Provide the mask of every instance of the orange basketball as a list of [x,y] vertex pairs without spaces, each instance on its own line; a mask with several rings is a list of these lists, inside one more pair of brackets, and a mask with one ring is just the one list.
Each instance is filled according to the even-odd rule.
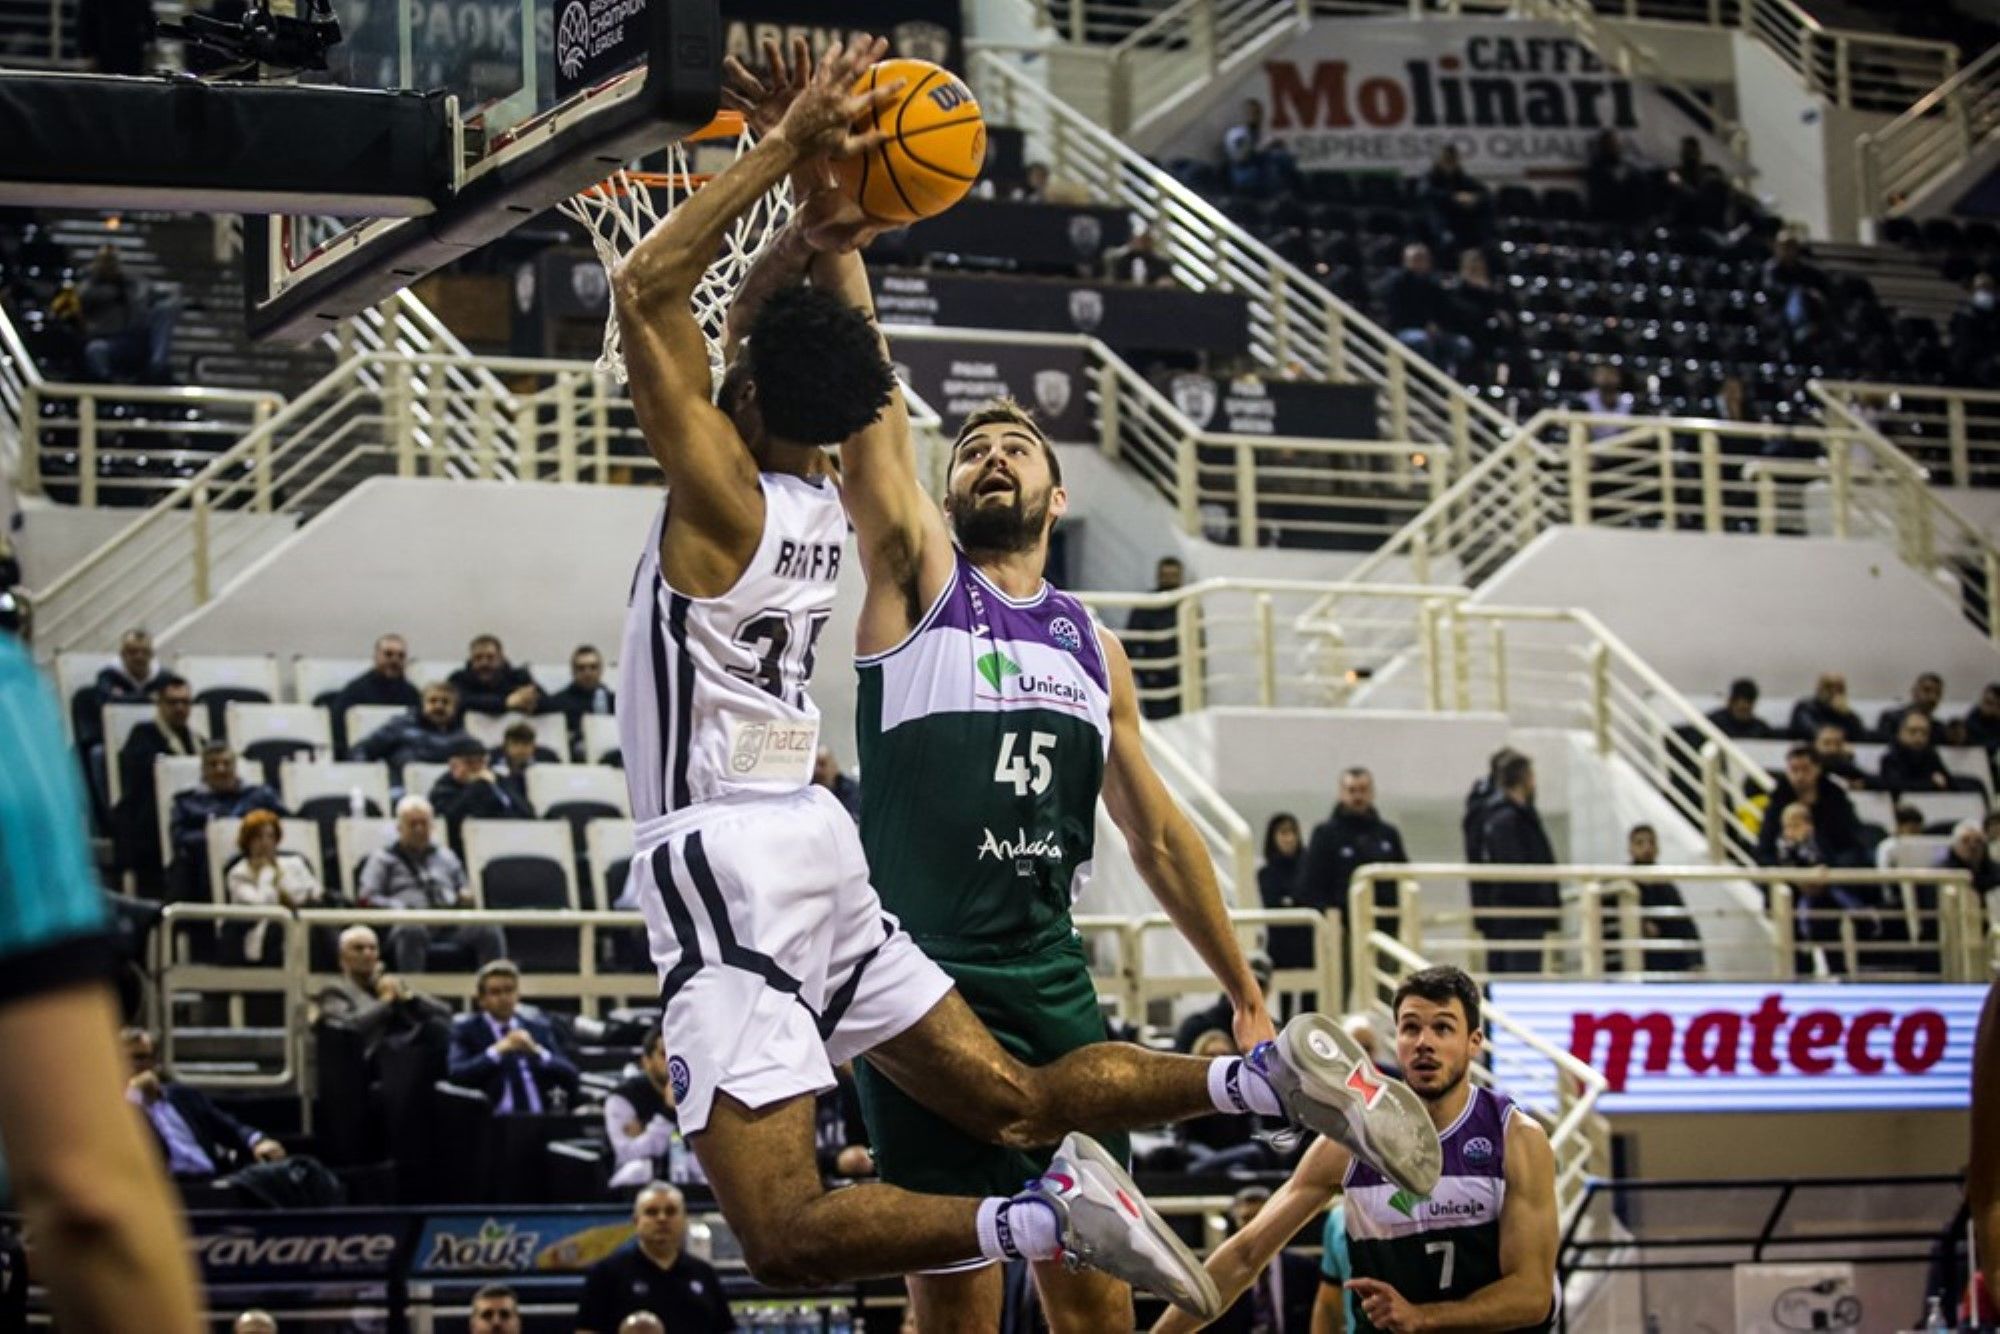
[[977,179],[985,160],[986,135],[982,112],[970,89],[955,75],[937,65],[919,59],[893,58],[873,65],[856,86],[860,92],[902,79],[905,83],[897,99],[875,111],[872,127],[891,134],[878,148],[835,164],[841,188],[879,223],[905,224],[941,213],[963,198]]

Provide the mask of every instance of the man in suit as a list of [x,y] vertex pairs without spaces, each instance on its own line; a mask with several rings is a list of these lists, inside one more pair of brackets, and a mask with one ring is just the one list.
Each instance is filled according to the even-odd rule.
[[[1222,1334],[1311,1334],[1314,1305],[1320,1284],[1312,1259],[1282,1251],[1276,1260],[1261,1272],[1253,1284],[1209,1328]],[[1248,1186],[1236,1193],[1229,1211],[1232,1232],[1238,1232],[1256,1217],[1272,1194],[1267,1186]]]
[[118,755],[121,795],[114,824],[119,868],[133,873],[140,893],[148,898],[160,898],[165,882],[156,807],[155,762],[162,755],[196,756],[205,742],[191,726],[193,695],[191,686],[179,677],[167,676],[154,698],[155,718],[134,726]]
[[476,1013],[462,1016],[452,1026],[449,1060],[450,1082],[483,1091],[497,1115],[533,1114],[548,1110],[550,1095],[559,1088],[573,1096],[578,1085],[578,1070],[557,1048],[552,1026],[540,1015],[519,1008],[520,972],[513,962],[501,958],[480,968],[475,978]]
[[229,1115],[199,1091],[161,1078],[157,1071],[155,1038],[143,1028],[126,1028],[121,1034],[130,1073],[126,1099],[141,1111],[156,1136],[171,1175],[182,1181],[209,1182],[254,1162],[272,1162],[287,1157],[283,1144]]

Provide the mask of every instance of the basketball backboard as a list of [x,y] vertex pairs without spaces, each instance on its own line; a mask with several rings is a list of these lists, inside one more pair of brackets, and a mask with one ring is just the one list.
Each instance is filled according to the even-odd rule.
[[301,342],[539,214],[617,169],[707,124],[717,109],[724,45],[718,0],[332,0],[343,31],[326,77],[349,88],[421,90],[445,96],[452,146],[426,215],[413,217],[260,216],[245,218],[247,324],[254,337]]

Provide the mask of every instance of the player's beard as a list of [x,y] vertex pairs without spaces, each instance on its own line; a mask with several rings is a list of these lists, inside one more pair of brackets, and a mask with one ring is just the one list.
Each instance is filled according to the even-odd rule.
[[1438,1102],[1451,1095],[1469,1076],[1469,1064],[1454,1071],[1446,1081],[1434,1087],[1424,1087],[1412,1082],[1409,1088],[1427,1102]]
[[970,556],[1001,556],[1031,550],[1040,539],[1046,523],[1049,502],[1046,494],[1031,509],[1018,485],[1010,502],[1003,505],[982,505],[976,495],[968,496],[966,503],[954,506],[951,515],[954,532],[961,548]]

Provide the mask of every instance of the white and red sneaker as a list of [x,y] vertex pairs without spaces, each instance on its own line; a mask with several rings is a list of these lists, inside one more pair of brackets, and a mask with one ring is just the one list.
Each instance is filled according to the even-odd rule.
[[1404,1189],[1425,1197],[1435,1188],[1442,1169],[1442,1149],[1424,1101],[1406,1084],[1381,1072],[1355,1037],[1323,1015],[1302,1012],[1285,1026],[1275,1043],[1261,1043],[1245,1060],[1271,1084],[1293,1125],[1334,1138]]
[[1072,1132],[1060,1144],[1046,1174],[1030,1183],[1021,1197],[1051,1204],[1058,1215],[1065,1264],[1096,1269],[1162,1298],[1203,1323],[1217,1318],[1223,1311],[1214,1282],[1191,1251],[1148,1204],[1123,1168],[1099,1143],[1082,1133]]

